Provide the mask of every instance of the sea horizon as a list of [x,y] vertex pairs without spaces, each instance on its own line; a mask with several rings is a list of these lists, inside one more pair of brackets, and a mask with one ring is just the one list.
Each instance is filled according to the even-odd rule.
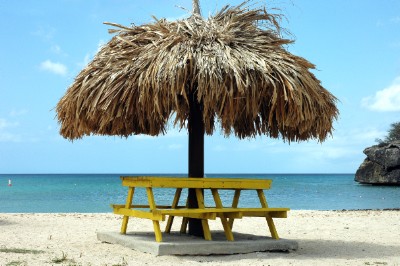
[[[94,174],[103,175],[131,175],[136,176],[143,175],[147,176],[156,175],[158,176],[163,175],[163,176],[170,175],[178,175],[180,176],[189,174],[185,173],[160,173],[162,172],[156,173],[134,173],[102,172],[59,172],[61,173],[56,172],[52,172],[44,173],[46,172],[28,173],[13,173],[0,173],[0,177],[2,175],[96,175]],[[345,173],[337,172],[339,173],[314,172],[316,173],[311,172],[307,173],[297,172],[268,173],[257,172],[253,173],[236,173],[222,172],[218,173],[217,171],[213,173],[205,173],[205,175],[219,175],[217,174],[228,175],[230,174],[235,175],[242,175],[240,174],[247,175],[324,175],[322,174],[329,175],[351,175],[356,173]]]
[[[124,204],[128,188],[121,186],[120,176],[176,176],[184,177],[188,174],[169,173],[171,174],[127,173],[109,174],[105,173],[61,174],[0,174],[0,212],[12,213],[39,212],[79,212],[88,213],[111,212],[110,204]],[[249,173],[243,174],[223,173],[206,173],[206,177],[241,178],[251,178],[272,179],[271,189],[265,191],[268,202],[271,207],[287,207],[293,210],[341,210],[364,209],[395,209],[400,208],[400,187],[392,186],[379,186],[360,184],[354,180],[355,174],[320,174],[316,173],[282,174],[275,173],[271,174]],[[256,191],[244,191],[238,205],[249,207],[256,207],[259,203]],[[171,204],[174,190],[169,188],[161,191],[154,189],[157,204]],[[221,196],[225,206],[231,204],[233,195],[221,190]],[[138,190],[135,196],[138,203],[147,203],[145,191]],[[205,201],[212,201],[212,196],[205,193]],[[7,186],[10,178],[13,186]]]

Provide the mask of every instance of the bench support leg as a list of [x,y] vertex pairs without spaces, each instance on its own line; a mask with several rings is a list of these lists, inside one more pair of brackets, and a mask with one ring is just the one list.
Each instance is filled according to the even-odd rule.
[[[181,229],[180,227],[180,233],[182,234],[186,234],[186,230],[188,225],[189,219],[190,218],[184,217],[182,219]],[[188,198],[186,201],[186,207],[187,209],[189,205],[188,202]]]
[[[238,204],[240,196],[241,191],[240,189],[236,189],[235,191],[233,200],[232,204],[232,208],[237,208],[238,206]],[[234,218],[230,218],[229,221],[229,225],[232,230],[233,226]]]
[[[207,219],[201,219],[202,226],[205,240],[212,240],[211,233],[209,228],[208,221]],[[196,188],[195,190],[199,209],[203,209],[205,208],[204,201],[204,197],[201,189]]]
[[[182,188],[177,188],[176,191],[172,204],[171,208],[174,209],[178,206],[179,201],[181,194]],[[174,216],[169,216],[168,219],[165,231],[165,233],[170,233],[174,218]]]
[[[279,237],[275,226],[272,218],[268,213],[266,217],[269,229],[271,233],[272,238],[277,239],[279,239]],[[265,195],[262,189],[257,189],[258,196],[261,204],[263,208],[268,208],[268,205],[266,200]]]
[[[227,220],[227,219],[223,213],[222,212],[220,218],[223,226],[226,237],[228,241],[234,241],[233,232],[232,234],[231,228]],[[223,205],[221,200],[217,189],[211,189],[215,203],[217,208],[223,208]]]
[[[146,190],[147,193],[150,210],[152,211],[156,209],[156,206],[152,189],[153,188],[147,187]],[[160,228],[160,225],[158,220],[153,220],[153,226],[155,234],[155,238],[157,242],[162,242],[162,236]]]
[[[134,193],[134,187],[129,187],[128,191],[128,195],[126,201],[125,208],[130,209],[131,206]],[[129,220],[129,216],[124,216],[121,228],[121,234],[126,234],[128,222]]]
[[154,221],[153,219],[153,227],[154,229],[156,242],[162,242],[162,235],[160,227],[159,221]]

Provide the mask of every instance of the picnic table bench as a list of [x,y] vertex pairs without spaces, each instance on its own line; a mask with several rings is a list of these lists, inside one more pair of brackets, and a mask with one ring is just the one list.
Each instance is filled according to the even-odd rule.
[[[165,233],[170,233],[173,222],[175,216],[182,217],[181,233],[186,233],[186,230],[189,218],[201,219],[205,240],[212,240],[211,234],[208,223],[209,219],[215,220],[217,217],[221,219],[222,224],[227,240],[234,241],[232,230],[234,219],[239,219],[243,217],[265,217],[271,234],[272,238],[279,239],[277,231],[272,218],[286,218],[289,208],[269,208],[263,191],[271,187],[272,180],[256,179],[216,178],[194,178],[160,177],[147,177],[141,176],[137,177],[121,176],[122,185],[128,187],[128,193],[125,205],[111,205],[115,214],[124,215],[121,228],[121,234],[126,234],[129,217],[143,218],[152,220],[155,234],[155,238],[157,242],[162,242],[162,235],[159,222],[164,221],[168,215]],[[256,190],[261,206],[256,208],[238,207],[240,195],[242,190]],[[171,205],[157,205],[154,197],[153,188],[171,188],[176,189],[174,197]],[[188,208],[187,200],[185,206],[179,206],[182,189],[195,189],[196,196],[198,203],[198,208]],[[136,188],[145,188],[148,200],[148,204],[132,204],[134,193]],[[218,190],[233,190],[234,194],[231,206],[227,207],[223,206]],[[203,190],[210,189],[216,206],[205,206]]]

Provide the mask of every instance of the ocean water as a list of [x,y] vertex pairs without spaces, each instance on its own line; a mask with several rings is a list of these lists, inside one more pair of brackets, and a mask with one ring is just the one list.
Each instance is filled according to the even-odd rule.
[[[2,174],[0,178],[0,212],[7,213],[22,213],[39,212],[44,213],[67,212],[79,212],[88,213],[111,212],[110,204],[123,204],[127,194],[127,188],[121,186],[120,174],[12,174],[6,175]],[[255,178],[272,179],[272,189],[265,191],[269,207],[288,207],[295,210],[331,210],[354,209],[373,209],[400,208],[400,187],[390,186],[381,186],[361,185],[354,181],[354,174],[216,174],[207,174],[207,177],[242,178]],[[258,207],[259,203],[256,191],[244,191],[241,196],[239,206],[248,207]],[[156,204],[170,204],[173,198],[174,190],[170,189],[154,189]],[[135,192],[134,202],[138,204],[147,204],[147,199],[144,189]],[[229,206],[232,200],[233,192],[220,191],[221,197],[224,205]],[[213,201],[211,193],[205,192],[205,202],[209,204]],[[13,186],[7,186],[10,178]],[[187,192],[183,192],[182,200]],[[183,175],[167,175],[171,176],[185,176]]]

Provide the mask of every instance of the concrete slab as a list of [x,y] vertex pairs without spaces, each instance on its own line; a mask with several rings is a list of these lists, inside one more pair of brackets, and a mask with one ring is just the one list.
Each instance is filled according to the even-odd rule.
[[97,236],[100,241],[120,245],[143,252],[160,256],[163,255],[197,255],[230,254],[236,254],[269,251],[293,251],[298,249],[298,242],[292,240],[282,239],[276,240],[269,237],[238,233],[234,233],[235,241],[227,241],[223,231],[214,231],[212,234],[213,240],[209,241],[196,237],[177,233],[163,234],[163,242],[156,242],[154,236],[154,232],[132,232],[122,236],[119,232],[98,232]]

